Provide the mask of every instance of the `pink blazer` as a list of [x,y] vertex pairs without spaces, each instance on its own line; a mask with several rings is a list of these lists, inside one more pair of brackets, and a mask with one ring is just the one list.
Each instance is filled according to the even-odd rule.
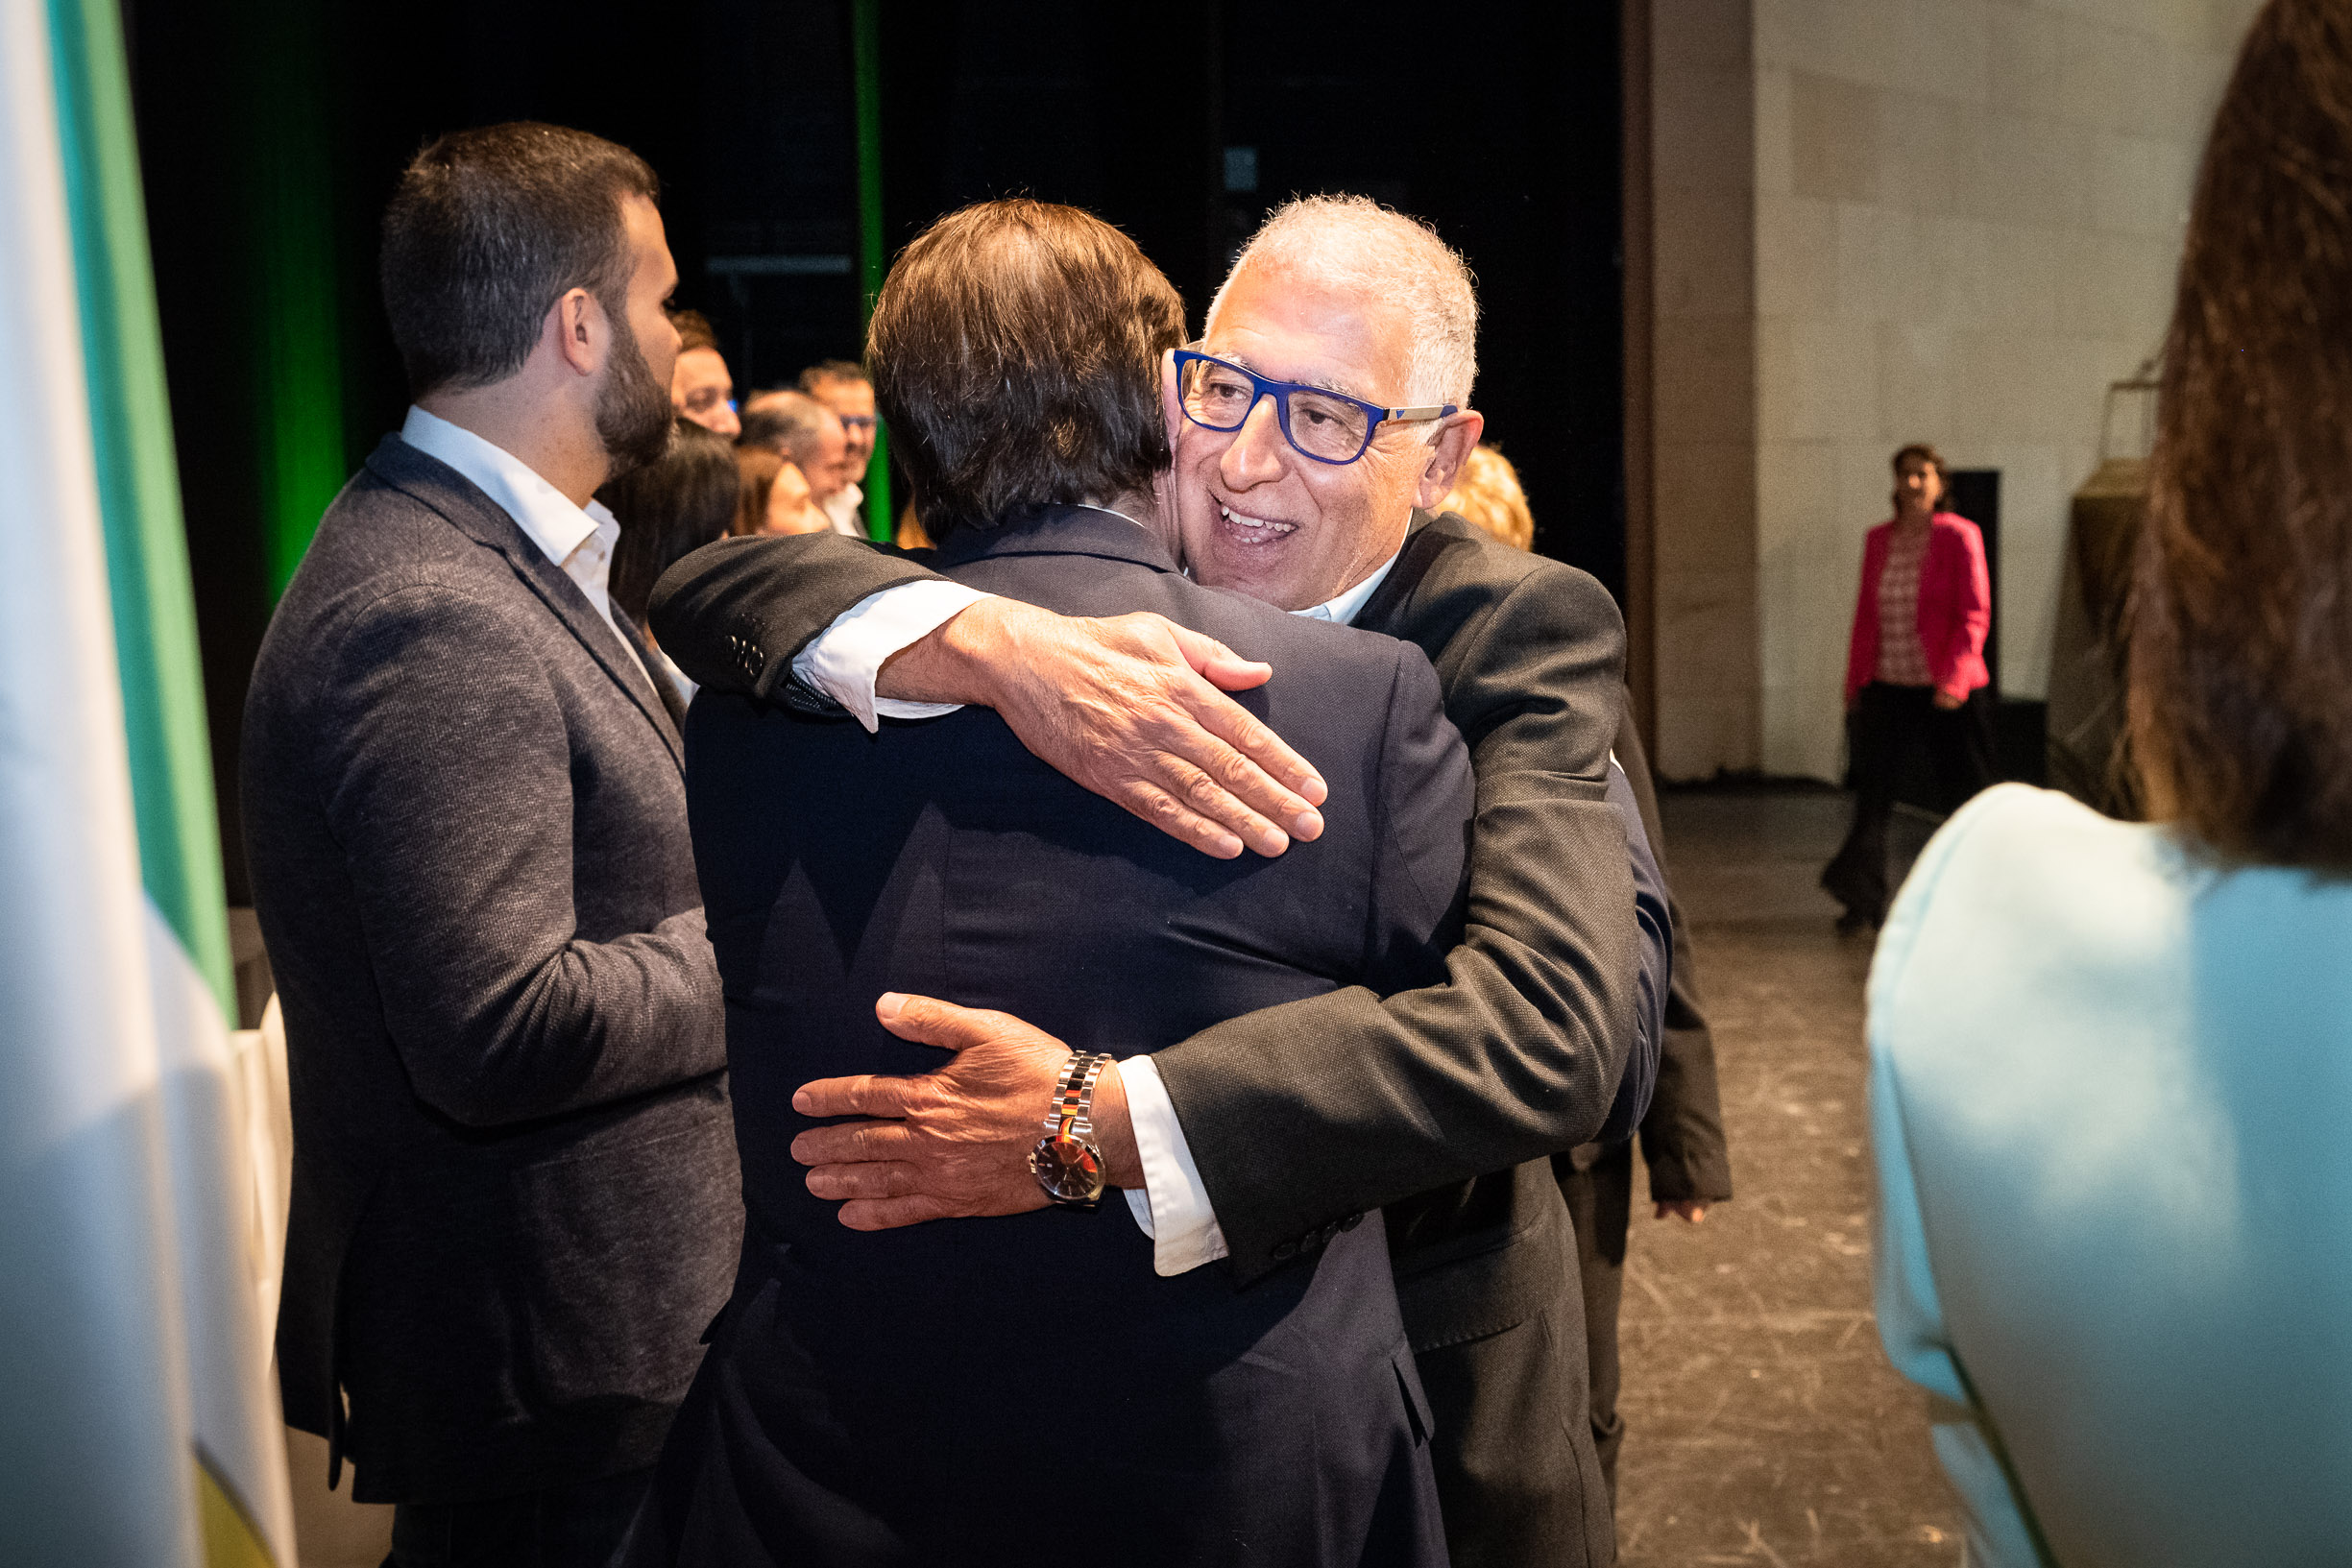
[[[1949,694],[1962,697],[1990,682],[1982,655],[1990,619],[1990,585],[1980,531],[1974,522],[1951,513],[1934,514],[1919,584],[1918,630],[1934,687]],[[1848,705],[1875,675],[1879,646],[1878,587],[1894,523],[1891,519],[1871,529],[1866,537],[1860,587],[1853,625],[1844,692]]]

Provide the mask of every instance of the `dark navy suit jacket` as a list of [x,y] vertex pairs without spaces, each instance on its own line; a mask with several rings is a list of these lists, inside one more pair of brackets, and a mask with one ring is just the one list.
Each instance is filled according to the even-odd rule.
[[1241,1288],[1224,1267],[1162,1278],[1127,1203],[855,1234],[808,1191],[788,1145],[807,1122],[789,1099],[812,1077],[934,1069],[938,1052],[893,1039],[873,1019],[874,998],[894,989],[1005,1009],[1048,1030],[1125,1054],[1153,1050],[1231,1016],[1356,984],[1384,992],[1432,982],[1458,935],[1472,777],[1425,655],[1408,643],[1302,619],[1182,578],[1154,536],[1113,513],[1064,506],[953,539],[933,563],[956,579],[1073,615],[1155,611],[1276,667],[1273,683],[1242,697],[1332,783],[1325,834],[1276,858],[1207,858],[1053,772],[982,709],[867,734],[855,725],[720,692],[702,698],[688,724],[690,814],[710,932],[718,956],[749,1226],[744,1270],[671,1443],[631,1560],[872,1562],[1016,1561],[1072,1528],[1101,1560],[1133,1563],[1443,1562],[1419,1387],[1398,1312],[1380,1215],[1330,1230],[1308,1262]]

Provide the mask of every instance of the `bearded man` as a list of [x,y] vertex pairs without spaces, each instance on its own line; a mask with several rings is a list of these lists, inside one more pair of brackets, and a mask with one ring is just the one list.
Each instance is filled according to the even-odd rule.
[[[287,1419],[330,1440],[330,1486],[350,1457],[357,1500],[397,1504],[392,1564],[601,1565],[619,1541],[701,1353],[699,1336],[728,1293],[742,1228],[717,977],[689,844],[677,695],[606,590],[617,521],[590,497],[605,480],[665,449],[678,336],[662,307],[675,281],[650,168],[626,150],[573,130],[517,123],[442,136],[406,169],[383,223],[382,293],[416,403],[331,506],[264,639],[245,712],[242,792],[255,903],[284,1004],[297,1142],[279,1352]],[[1266,679],[1216,644],[1142,616],[1119,623],[1064,621],[937,585],[954,601],[949,628],[985,662],[1035,664],[1055,688],[1161,693],[1160,743],[1092,748],[1070,719],[977,688],[1031,748],[1130,808],[1168,821],[1167,789],[1216,766],[1235,794],[1189,792],[1193,839],[1227,855],[1286,844],[1268,812],[1310,837],[1319,826],[1305,802],[1236,758],[1262,759],[1321,798],[1308,769],[1199,672],[1243,687]],[[807,565],[813,615],[796,644],[910,573],[858,544]]]

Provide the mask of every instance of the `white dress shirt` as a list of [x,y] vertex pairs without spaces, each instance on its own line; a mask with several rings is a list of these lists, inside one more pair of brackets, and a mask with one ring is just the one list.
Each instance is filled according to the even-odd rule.
[[[1182,1129],[1152,1056],[1144,1053],[1120,1060],[1120,1073],[1146,1186],[1124,1192],[1133,1218],[1154,1243],[1154,1272],[1172,1277],[1226,1256],[1229,1250]],[[960,705],[915,703],[875,698],[874,688],[884,662],[934,629],[971,603],[990,595],[940,581],[886,589],[852,607],[794,660],[795,676],[858,716],[869,731],[876,729],[876,715],[915,718],[945,714]],[[1394,553],[1374,571],[1333,600],[1292,614],[1340,624],[1350,625],[1394,566]]]
[[836,532],[848,537],[864,539],[870,536],[860,514],[863,499],[862,488],[852,481],[818,505],[827,517]]
[[405,443],[455,470],[501,507],[544,555],[575,583],[634,660],[635,647],[615,619],[608,591],[613,549],[620,533],[618,521],[601,503],[592,499],[585,509],[574,504],[519,458],[470,431],[411,405],[400,435]]

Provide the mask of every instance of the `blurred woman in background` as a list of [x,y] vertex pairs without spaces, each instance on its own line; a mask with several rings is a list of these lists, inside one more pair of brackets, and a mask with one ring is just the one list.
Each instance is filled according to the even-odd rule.
[[1918,444],[1900,448],[1893,459],[1896,516],[1867,533],[1844,689],[1855,806],[1849,836],[1821,877],[1821,884],[1845,906],[1840,930],[1879,926],[1887,903],[1886,832],[1904,768],[1923,749],[1947,805],[1957,805],[1993,783],[1989,676],[1982,655],[1990,621],[1990,588],[1981,534],[1975,522],[1939,509],[1946,488],[1946,465],[1933,446]]
[[733,448],[740,478],[738,504],[732,533],[740,536],[764,534],[800,534],[831,530],[831,520],[813,501],[810,484],[800,469],[767,445],[754,444]]
[[1925,851],[1888,919],[1870,981],[1871,1109],[1881,1201],[1875,1252],[1880,1334],[1897,1367],[1933,1395],[1934,1447],[1967,1508],[1967,1560],[1978,1568],[2337,1565],[2352,1548],[2352,1255],[2337,1226],[2352,1201],[2352,15],[2341,0],[2276,0],[2257,17],[2219,111],[2195,193],[2163,366],[2158,432],[2129,607],[2128,736],[2153,822],[2114,822],[2059,794],[2002,784],[1953,817]]
[[687,553],[727,535],[737,513],[740,486],[734,446],[722,437],[683,417],[677,420],[669,451],[660,460],[614,478],[597,495],[621,525],[610,570],[609,592],[613,605],[630,617],[683,697],[691,701],[695,685],[660,652],[645,619],[650,593],[663,571]]
[[1532,549],[1535,520],[1515,467],[1496,447],[1483,444],[1474,447],[1457,479],[1456,486],[1437,510],[1456,513],[1500,542],[1520,549]]

